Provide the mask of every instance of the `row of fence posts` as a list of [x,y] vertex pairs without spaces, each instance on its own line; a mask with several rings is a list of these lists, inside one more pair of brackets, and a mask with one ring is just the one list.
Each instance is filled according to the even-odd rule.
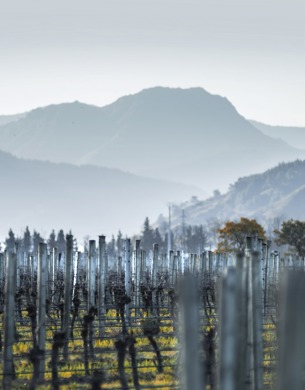
[[[237,253],[234,267],[229,267],[222,281],[220,304],[220,349],[218,385],[220,389],[231,390],[261,390],[263,386],[263,318],[268,288],[267,283],[271,275],[277,280],[282,263],[278,253],[270,254],[270,243],[266,244],[259,240],[248,237],[245,253]],[[196,272],[211,271],[216,262],[221,260],[214,257],[210,253],[190,256],[188,262],[182,265],[182,254],[170,251],[167,266],[172,284],[178,283],[179,275],[185,274],[181,287],[182,308],[181,319],[181,342],[183,346],[184,373],[182,377],[183,388],[197,390],[204,388],[204,377],[198,345],[201,343],[200,318],[199,310]],[[305,273],[294,271],[286,277],[281,320],[279,388],[283,390],[288,388],[299,389],[304,388],[303,374],[305,370],[305,333],[303,329],[305,321]],[[10,389],[14,377],[13,350],[15,327],[15,297],[17,282],[17,254],[10,252],[0,258],[1,266],[6,262],[5,282],[4,329],[3,376],[3,389]],[[39,379],[44,379],[45,361],[44,355],[46,332],[45,326],[48,273],[52,276],[54,282],[56,271],[56,256],[53,251],[48,264],[47,245],[40,242],[37,261],[38,288],[37,299],[37,347],[41,354],[39,366]],[[93,239],[89,244],[88,278],[89,286],[89,306],[95,306],[95,288],[96,272],[98,268],[98,291],[99,335],[104,336],[105,298],[105,290],[108,268],[104,236],[99,236],[98,263],[96,256],[96,243]],[[67,235],[64,281],[64,313],[63,330],[67,332],[63,355],[68,358],[68,344],[73,285],[73,235]],[[127,296],[131,296],[132,274],[132,262],[131,241],[127,239],[125,245],[125,291]],[[145,254],[140,249],[140,241],[136,241],[134,263],[136,292],[140,290],[141,275],[145,261]],[[158,244],[153,247],[151,274],[153,286],[156,282],[159,269],[159,261]],[[127,327],[130,325],[130,303],[125,306]],[[138,311],[141,296],[135,295],[135,306]],[[302,267],[302,261],[294,260],[294,268]],[[76,259],[79,266],[81,256]],[[153,293],[153,303],[157,298]],[[229,265],[225,259],[225,266]]]
[[[222,280],[220,303],[220,319],[219,328],[220,334],[218,382],[217,388],[224,390],[263,390],[263,348],[262,261],[268,262],[264,256],[265,248],[257,244],[257,240],[248,237],[245,252],[236,254],[236,267],[229,267]],[[305,389],[305,334],[304,330],[305,318],[305,274],[304,269],[293,269],[282,273],[281,287],[280,312],[277,325],[279,327],[278,354],[279,358],[275,368],[277,374],[273,389],[285,390],[289,389],[298,390]],[[204,384],[203,365],[199,365],[198,346],[202,340],[198,329],[198,308],[196,292],[194,288],[195,280],[189,281],[185,287],[184,298],[184,337],[187,341],[184,349],[185,357],[185,365],[184,390],[190,389],[201,390],[205,388]],[[275,269],[279,263],[279,257],[277,252],[271,259]]]
[[[180,251],[175,252],[170,250],[168,257],[166,254],[158,254],[158,271],[163,272],[169,272],[171,284],[176,284],[177,277],[187,270],[194,273],[212,272],[216,269],[220,271],[228,266],[228,257],[220,253],[214,253],[210,251],[201,253],[200,255],[196,254],[185,255]],[[126,271],[121,256],[115,259],[114,267],[111,268],[108,264],[108,256],[106,253],[106,245],[105,236],[99,236],[98,259],[97,258],[96,241],[92,239],[89,243],[89,255],[79,252],[72,258],[74,279],[73,284],[78,280],[80,273],[85,271],[86,275],[90,274],[90,270],[95,273],[95,269],[98,269],[102,260],[103,280],[107,280],[107,274],[110,269],[120,274]],[[20,252],[17,248],[17,253],[16,278],[17,288],[20,287],[22,273],[28,275],[33,281],[38,265],[38,254]],[[48,278],[48,286],[52,291],[56,277],[58,271],[65,272],[67,251],[59,253],[55,247],[51,251],[47,256]],[[142,279],[143,273],[151,270],[153,261],[153,255],[151,260],[146,252],[140,249],[140,240],[136,240],[136,247],[134,253],[130,252],[133,257],[131,263],[130,274],[131,276],[139,272]],[[6,259],[4,253],[0,253],[0,282],[4,279]],[[84,260],[87,256],[87,261],[84,265]],[[134,275],[134,281],[138,277]],[[126,252],[123,258],[126,259]],[[25,257],[28,261],[23,261]]]
[[[45,353],[46,329],[45,325],[46,317],[46,304],[48,288],[54,291],[56,276],[61,267],[64,266],[64,295],[63,330],[66,334],[63,352],[64,359],[68,358],[69,329],[71,322],[70,314],[71,312],[73,291],[81,269],[80,264],[82,256],[78,252],[76,264],[73,264],[73,235],[67,235],[65,256],[57,253],[55,248],[49,256],[47,252],[47,244],[43,243],[39,244],[37,257],[33,256],[27,256],[31,261],[27,263],[26,271],[30,274],[33,283],[35,271],[35,264],[37,264],[37,332],[36,351],[40,357],[37,372],[39,381],[44,378],[45,366]],[[13,346],[15,338],[15,297],[21,273],[18,264],[18,257],[16,253],[10,252],[5,255],[1,254],[0,264],[5,282],[4,351],[3,360],[4,358],[3,389],[9,389],[14,376],[13,353]],[[205,253],[200,256],[193,254],[189,257],[189,261],[184,262],[180,252],[175,255],[171,250],[167,259],[163,255],[160,263],[158,245],[154,243],[151,266],[151,281],[152,287],[156,285],[159,272],[159,268],[168,272],[170,284],[176,286],[183,272],[195,274],[199,272],[212,271],[214,262],[212,252]],[[88,280],[88,309],[95,306],[96,273],[98,269],[98,304],[99,336],[104,336],[105,300],[105,290],[108,269],[105,236],[99,236],[98,260],[96,256],[97,250],[95,240],[90,240],[87,266],[86,272]],[[140,284],[146,268],[146,253],[140,249],[140,240],[137,239],[133,265],[132,260],[131,242],[128,238],[125,243],[125,291],[127,296],[131,297],[132,275],[134,270],[135,293],[135,304],[136,314],[139,315],[140,299]],[[128,329],[131,320],[130,303],[126,303],[125,308],[126,324]],[[153,315],[156,315],[157,295],[157,289],[153,289]],[[119,269],[123,268],[119,260]],[[54,299],[53,293],[50,300]]]

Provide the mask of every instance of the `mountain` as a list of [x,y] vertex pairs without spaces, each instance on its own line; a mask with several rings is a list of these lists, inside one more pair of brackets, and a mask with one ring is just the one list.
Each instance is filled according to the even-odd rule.
[[1,221],[0,232],[0,242],[6,237],[10,227],[17,235],[28,225],[47,236],[53,228],[57,230],[63,228],[66,232],[70,229],[81,240],[86,234],[95,237],[99,234],[116,234],[120,228],[125,234],[132,234],[141,230],[145,216],[155,220],[162,209],[165,210],[169,201],[190,197],[197,190],[186,186],[159,180],[149,179],[112,169],[89,166],[76,167],[72,165],[18,159],[4,152],[0,152],[1,203],[0,208]]
[[276,140],[263,134],[237,112],[233,105],[225,98],[211,94],[201,88],[180,89],[156,87],[142,91],[134,95],[126,96],[105,107],[96,107],[76,102],[50,106],[33,110],[20,120],[0,126],[0,149],[9,152],[18,157],[69,163],[78,165],[89,164],[114,168],[146,176],[179,182],[200,187],[210,193],[216,188],[224,190],[239,177],[254,173],[261,172],[282,161],[289,161],[298,158],[305,158],[305,152],[292,147],[281,140]]
[[7,115],[0,115],[0,126],[3,125],[5,125],[12,122],[18,121],[18,120],[23,118],[28,114],[26,113],[21,113],[23,114]]
[[241,178],[234,183],[230,188],[228,192],[222,195],[217,193],[212,197],[204,201],[199,201],[195,198],[190,202],[186,202],[173,207],[172,221],[174,226],[178,226],[181,222],[181,213],[183,209],[189,224],[202,224],[210,219],[217,218],[222,221],[239,219],[241,217],[255,218],[262,223],[266,223],[267,220],[281,216],[296,219],[305,220],[305,161],[297,160],[290,163],[282,163],[272,169],[270,169],[263,173]]
[[250,123],[263,133],[268,136],[275,138],[279,138],[283,140],[288,144],[294,147],[299,148],[305,149],[305,127],[299,127],[277,126],[272,126],[268,125],[255,121],[251,120]]

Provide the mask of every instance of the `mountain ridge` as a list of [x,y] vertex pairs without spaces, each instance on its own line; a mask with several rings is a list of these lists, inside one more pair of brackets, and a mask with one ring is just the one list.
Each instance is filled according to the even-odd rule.
[[188,223],[193,225],[205,223],[211,218],[217,218],[223,222],[230,220],[236,220],[242,217],[254,218],[266,225],[268,219],[283,216],[288,219],[291,218],[305,220],[305,206],[303,206],[303,201],[305,194],[305,160],[297,160],[290,163],[282,163],[262,173],[240,178],[230,187],[229,191],[223,194],[218,194],[206,200],[187,202],[175,205],[172,219],[174,227],[180,224],[181,210],[183,209],[188,219]]
[[133,234],[140,231],[145,217],[156,218],[162,209],[166,209],[168,202],[181,197],[187,199],[199,190],[175,183],[141,177],[118,170],[93,166],[84,166],[78,167],[65,163],[55,163],[31,160],[21,160],[5,152],[0,152],[1,201],[0,210],[1,218],[0,241],[2,241],[10,228],[17,232],[29,225],[48,234],[53,228],[57,230],[62,228],[66,231],[71,230],[80,240],[86,235],[95,236],[102,234],[116,234],[120,228],[125,234]]
[[265,124],[254,120],[249,120],[249,122],[255,126],[259,130],[266,135],[270,137],[282,139],[284,141],[288,144],[296,148],[305,148],[305,127],[293,126],[282,126],[278,125],[274,126]]
[[283,141],[268,137],[246,120],[227,99],[218,95],[213,95],[201,88],[197,87],[187,89],[157,87],[146,89],[135,94],[122,97],[110,104],[102,107],[88,105],[78,102],[49,106],[32,111],[19,121],[0,126],[0,148],[18,157],[69,163],[77,165],[94,165],[120,169],[139,175],[178,182],[199,187],[210,193],[216,188],[225,189],[239,177],[262,171],[282,161],[291,161],[297,158],[305,158],[305,151],[295,149]]

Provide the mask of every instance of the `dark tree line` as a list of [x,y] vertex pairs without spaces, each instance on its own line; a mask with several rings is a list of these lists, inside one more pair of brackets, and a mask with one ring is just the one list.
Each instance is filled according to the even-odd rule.
[[53,229],[48,239],[46,240],[34,229],[32,235],[27,225],[22,237],[20,237],[15,235],[12,229],[9,230],[8,235],[5,241],[6,249],[8,251],[13,251],[17,249],[25,253],[36,253],[38,249],[39,243],[43,243],[47,241],[48,245],[50,249],[57,248],[60,253],[65,252],[66,242],[65,234],[62,229],[56,234]]

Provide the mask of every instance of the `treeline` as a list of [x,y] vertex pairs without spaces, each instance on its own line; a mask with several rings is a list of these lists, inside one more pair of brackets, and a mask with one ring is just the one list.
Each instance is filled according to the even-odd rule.
[[[18,236],[10,229],[4,244],[7,251],[14,251],[17,247],[21,252],[28,253],[36,253],[38,249],[39,243],[47,243],[50,250],[56,247],[59,253],[65,252],[66,242],[66,233],[62,229],[57,232],[53,229],[48,238],[43,237],[35,230],[31,233],[27,226],[22,236]],[[176,228],[171,231],[171,239],[170,241],[172,250],[183,250],[190,253],[202,252],[211,243],[207,233],[207,228],[203,225],[197,226],[186,226],[182,228]],[[132,237],[132,242],[139,238],[141,241],[141,246],[145,251],[149,252],[155,243],[158,244],[160,253],[166,253],[169,245],[168,240],[169,233],[167,227],[161,229],[152,227],[148,217],[144,222],[142,230],[140,234]],[[108,256],[113,257],[123,256],[124,252],[124,243],[126,238],[120,230],[117,234],[107,238],[107,242],[106,249]],[[88,250],[89,241],[89,237],[85,237],[83,245],[85,251]],[[74,238],[74,249],[77,250],[78,242]],[[67,234],[73,234],[70,230]]]
[[[160,227],[152,227],[148,217],[146,217],[141,233],[131,238],[132,245],[137,239],[141,239],[141,248],[147,252],[151,251],[153,244],[158,244],[159,253],[167,253],[169,249],[175,251],[179,250],[189,253],[201,253],[208,249],[216,249],[222,252],[229,252],[233,250],[243,250],[247,236],[257,236],[265,240],[271,237],[265,230],[255,219],[251,220],[242,217],[239,221],[228,221],[222,224],[216,219],[206,225],[182,225],[171,230],[170,245],[169,244],[169,232],[168,225],[160,225]],[[35,230],[31,233],[27,226],[22,237],[15,236],[14,232],[10,229],[2,250],[13,251],[17,249],[19,252],[28,253],[37,253],[39,243],[47,243],[49,250],[56,248],[59,253],[64,253],[66,246],[66,237],[65,233],[62,229],[57,232],[54,229],[46,240]],[[305,222],[291,219],[277,223],[277,227],[271,230],[273,243],[272,247],[276,250],[283,250],[286,254],[295,253],[300,256],[305,257]],[[110,258],[124,257],[124,243],[127,237],[125,237],[120,230],[117,235],[107,239],[106,248],[106,252]],[[83,248],[85,252],[89,252],[89,235],[84,240],[84,244]],[[78,251],[78,242],[74,237],[73,246],[74,252]],[[72,235],[71,230],[67,234]]]
[[[36,253],[38,249],[39,243],[47,243],[50,250],[56,247],[60,253],[64,252],[66,247],[66,236],[65,232],[61,229],[56,233],[54,229],[46,240],[42,235],[34,229],[33,233],[31,233],[28,226],[27,226],[22,236],[16,236],[12,229],[9,230],[8,235],[5,241],[5,249],[8,251],[14,251],[16,248],[22,252],[27,253]],[[74,244],[77,245],[76,239]],[[68,233],[71,234],[71,231]]]

